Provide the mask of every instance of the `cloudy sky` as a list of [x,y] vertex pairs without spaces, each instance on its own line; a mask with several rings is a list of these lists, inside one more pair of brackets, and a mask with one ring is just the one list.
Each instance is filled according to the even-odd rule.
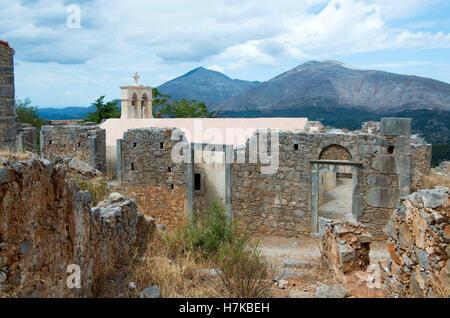
[[429,77],[450,83],[450,0],[192,0],[0,0],[0,39],[8,41],[16,49],[15,64],[16,94],[18,98],[30,97],[33,103],[43,107],[87,106],[102,94],[109,99],[119,98],[119,85],[131,84],[133,72],[139,71],[142,84],[157,86],[198,66],[220,71],[233,78],[265,81],[308,60],[334,59],[359,67]]

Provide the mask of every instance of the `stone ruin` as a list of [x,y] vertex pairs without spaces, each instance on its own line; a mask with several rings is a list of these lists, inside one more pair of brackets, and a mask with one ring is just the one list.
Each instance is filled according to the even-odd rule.
[[18,123],[15,107],[14,67],[14,49],[10,47],[8,43],[0,40],[0,148],[5,148],[15,150],[22,152],[28,151],[35,152],[37,151],[37,128],[33,127],[30,125]]
[[[144,250],[149,236],[155,229],[154,217],[158,223],[172,226],[177,219],[194,213],[195,202],[206,202],[219,193],[230,216],[247,224],[252,232],[267,235],[293,236],[298,235],[322,235],[323,258],[338,282],[345,282],[353,275],[366,271],[370,263],[369,251],[372,237],[389,235],[390,260],[383,272],[384,289],[393,297],[449,297],[448,245],[450,228],[448,224],[449,188],[421,191],[409,194],[422,188],[421,177],[430,173],[431,146],[422,139],[411,135],[411,118],[384,118],[379,122],[364,123],[361,130],[351,131],[325,127],[319,122],[307,122],[305,129],[276,131],[279,139],[279,168],[274,174],[262,174],[263,164],[249,162],[250,142],[264,132],[271,136],[275,130],[263,129],[256,131],[243,146],[217,145],[214,151],[233,158],[243,155],[245,163],[234,162],[213,166],[173,162],[171,154],[180,141],[187,142],[185,134],[176,127],[130,129],[118,138],[113,157],[106,149],[106,135],[115,133],[92,124],[76,125],[43,126],[40,132],[40,152],[45,159],[10,160],[0,159],[0,292],[14,291],[26,297],[63,297],[96,296],[107,276],[132,261],[131,252],[137,249]],[[0,146],[15,149],[20,152],[36,150],[37,132],[35,128],[18,124],[15,112],[13,50],[6,42],[0,41]],[[122,190],[131,200],[115,193],[93,208],[90,193],[80,191],[66,176],[74,171],[90,178],[104,174],[116,176]],[[348,203],[344,209],[351,217],[323,210],[328,196],[343,183],[350,185],[332,204]],[[150,117],[149,108],[151,101],[141,96],[126,109],[132,118]],[[67,267],[78,263],[84,276],[82,288],[67,289]],[[188,154],[192,160],[197,150],[204,151],[204,145],[191,142]],[[147,107],[145,112],[136,108],[139,103]],[[172,138],[175,131],[179,138]]]
[[385,231],[389,236],[388,246],[390,257],[385,273],[386,288],[392,297],[435,297],[448,298],[450,294],[450,269],[448,261],[450,254],[450,225],[449,221],[450,201],[450,189],[445,187],[439,187],[434,190],[422,190],[400,199],[400,203],[392,215]]
[[[54,164],[47,160],[31,157],[30,159],[10,161],[2,158],[0,169],[0,194],[2,198],[0,206],[0,292],[28,297],[93,297],[98,293],[107,277],[124,266],[129,265],[136,250],[145,250],[147,240],[156,227],[153,220],[139,214],[134,200],[127,200],[121,194],[111,194],[108,199],[93,207],[90,192],[80,192],[77,185],[66,179],[67,169],[63,164]],[[79,267],[82,276],[81,286],[68,287],[68,276],[74,269],[74,265]]]
[[345,281],[345,275],[349,275],[357,271],[366,271],[370,263],[370,244],[373,238],[370,233],[362,225],[352,221],[337,221],[326,225],[324,235],[322,239],[322,259],[333,274],[337,281],[341,282]]
[[14,76],[14,63],[13,58],[15,51],[4,41],[0,41],[0,146],[12,149],[15,148],[17,128],[17,117],[15,111],[15,99]]

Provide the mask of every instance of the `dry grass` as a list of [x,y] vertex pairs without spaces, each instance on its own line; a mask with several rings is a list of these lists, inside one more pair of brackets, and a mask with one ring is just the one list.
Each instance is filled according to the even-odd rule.
[[202,298],[221,297],[223,290],[220,280],[202,272],[202,270],[214,268],[214,264],[189,252],[182,252],[173,248],[169,248],[165,234],[158,232],[149,244],[149,248],[145,254],[141,263],[135,269],[132,278],[136,285],[138,291],[153,285],[158,285],[161,292],[161,297],[168,298]]
[[441,169],[441,170],[432,169],[431,173],[430,175],[422,176],[422,187],[425,189],[433,189],[438,186],[441,186],[450,187],[450,169],[445,170]]
[[15,152],[8,148],[0,148],[0,158],[5,158],[9,160],[25,160],[30,158],[31,157],[30,153],[27,153]]

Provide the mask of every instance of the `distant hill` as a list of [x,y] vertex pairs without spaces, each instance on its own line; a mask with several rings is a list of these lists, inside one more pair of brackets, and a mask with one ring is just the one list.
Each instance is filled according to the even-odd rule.
[[170,96],[175,100],[181,100],[182,98],[193,99],[206,104],[210,110],[216,108],[224,102],[235,95],[252,87],[259,85],[261,82],[252,82],[230,78],[222,73],[199,67],[179,77],[165,83],[156,88],[162,93]]
[[360,70],[337,61],[309,61],[268,81],[239,93],[223,103],[223,109],[233,111],[295,109],[301,109],[305,107],[318,107],[326,109],[335,107],[350,108],[374,112],[397,111],[428,108],[433,109],[450,110],[450,84],[427,78],[369,70]]
[[42,118],[49,120],[53,120],[74,119],[81,119],[85,117],[88,113],[95,110],[94,105],[89,107],[77,107],[55,108],[38,108],[38,112]]

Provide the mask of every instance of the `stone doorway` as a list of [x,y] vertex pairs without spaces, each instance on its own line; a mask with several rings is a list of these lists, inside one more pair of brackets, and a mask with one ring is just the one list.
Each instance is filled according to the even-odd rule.
[[224,145],[213,145],[209,144],[191,143],[191,163],[188,164],[186,173],[188,194],[188,208],[189,212],[194,214],[200,210],[206,210],[214,200],[219,199],[224,206],[227,214],[230,218],[232,216],[231,207],[231,162],[230,158],[233,154],[233,150],[232,146]]
[[312,166],[311,179],[312,183],[311,196],[312,234],[319,233],[319,218],[334,220],[343,218],[345,214],[350,212],[357,221],[361,215],[361,201],[359,191],[359,171],[361,164],[357,162],[334,160],[316,160],[311,162]]

